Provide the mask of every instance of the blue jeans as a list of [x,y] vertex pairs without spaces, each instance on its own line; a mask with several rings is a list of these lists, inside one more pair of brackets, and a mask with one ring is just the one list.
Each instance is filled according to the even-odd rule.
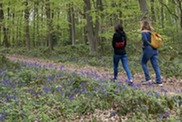
[[119,62],[121,59],[122,65],[126,73],[129,80],[132,80],[132,76],[130,70],[128,66],[128,59],[126,54],[122,55],[118,55],[114,54],[113,58],[114,68],[114,79],[117,79],[118,73],[118,68]]
[[160,83],[161,82],[160,69],[158,63],[158,50],[153,49],[151,46],[147,46],[147,47],[143,49],[143,52],[141,62],[142,67],[144,72],[146,82],[147,81],[151,79],[149,73],[147,65],[147,62],[150,60],[151,63],[156,75],[156,82]]

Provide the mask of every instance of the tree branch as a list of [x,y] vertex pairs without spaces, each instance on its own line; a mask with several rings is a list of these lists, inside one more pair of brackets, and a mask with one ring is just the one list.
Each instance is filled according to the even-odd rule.
[[177,19],[179,19],[177,15],[173,13],[172,12],[167,5],[160,1],[159,1],[165,8],[166,6],[166,8],[171,15],[172,15]]

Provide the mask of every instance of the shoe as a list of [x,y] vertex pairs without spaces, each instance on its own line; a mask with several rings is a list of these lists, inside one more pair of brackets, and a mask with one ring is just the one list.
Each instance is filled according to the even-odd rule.
[[144,80],[146,81],[141,81],[142,86],[143,85],[147,85],[152,83],[152,80],[146,80],[148,81]]
[[163,83],[161,82],[156,82],[152,83],[155,84],[161,87],[163,86]]
[[115,82],[118,80],[115,78],[111,78],[110,81]]
[[128,84],[128,86],[133,86],[133,82],[131,81],[129,81]]
[[130,80],[129,79],[128,86],[133,86],[133,82],[134,81]]

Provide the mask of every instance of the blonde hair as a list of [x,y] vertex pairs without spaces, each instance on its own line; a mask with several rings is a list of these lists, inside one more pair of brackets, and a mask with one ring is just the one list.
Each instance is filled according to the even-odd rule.
[[141,23],[141,32],[143,30],[147,30],[151,31],[155,30],[153,28],[147,20],[143,20]]

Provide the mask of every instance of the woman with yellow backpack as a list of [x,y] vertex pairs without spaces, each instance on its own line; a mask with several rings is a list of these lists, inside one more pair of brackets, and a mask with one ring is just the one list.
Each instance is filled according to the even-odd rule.
[[[158,63],[158,50],[157,48],[153,48],[150,43],[151,43],[151,33],[153,29],[149,22],[147,20],[143,20],[141,23],[141,31],[143,47],[142,47],[143,49],[141,63],[145,78],[144,82],[143,80],[142,83],[143,84],[156,84],[160,86],[163,86],[161,79],[160,69]],[[148,69],[147,64],[150,59],[150,61],[151,63],[156,75],[156,79],[155,82],[152,82],[151,77],[150,77]]]

